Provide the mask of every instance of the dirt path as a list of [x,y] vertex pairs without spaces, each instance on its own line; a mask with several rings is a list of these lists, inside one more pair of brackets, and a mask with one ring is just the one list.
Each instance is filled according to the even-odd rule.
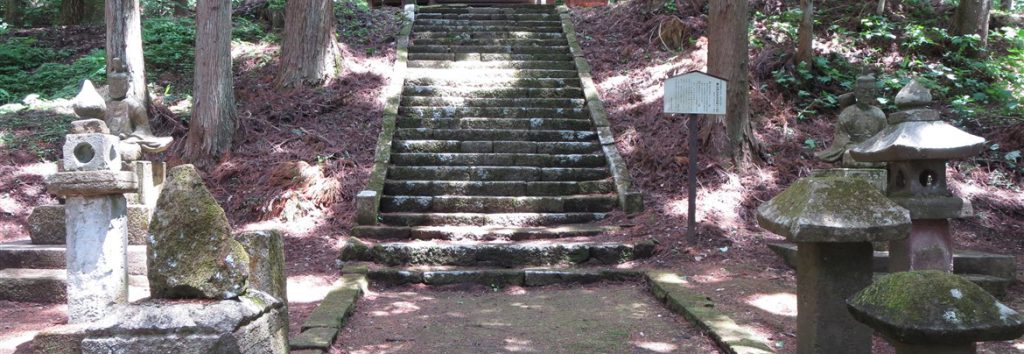
[[549,353],[718,353],[717,349],[711,341],[678,316],[668,311],[653,298],[642,285],[607,283],[584,287],[509,288],[499,292],[484,287],[464,288],[421,288],[411,287],[380,289],[360,301],[355,315],[339,336],[330,353],[489,353],[512,352]]

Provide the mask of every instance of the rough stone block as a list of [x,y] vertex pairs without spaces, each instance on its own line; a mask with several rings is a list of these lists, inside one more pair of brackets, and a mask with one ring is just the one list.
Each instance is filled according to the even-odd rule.
[[66,225],[64,209],[64,205],[44,205],[35,207],[27,220],[30,237],[33,244],[66,244]]
[[73,196],[68,198],[65,210],[68,227],[66,255],[67,271],[68,316],[70,324],[96,320],[105,315],[113,305],[127,303],[128,291],[127,274],[127,203],[122,194],[99,197],[87,197]]
[[89,171],[59,172],[50,176],[46,180],[48,193],[64,196],[99,196],[117,194],[132,193],[136,191],[138,185],[134,173],[125,171]]
[[357,194],[356,201],[357,213],[356,220],[359,225],[377,225],[378,221],[380,194],[378,191],[370,190],[363,190]]
[[493,143],[489,141],[465,141],[460,144],[460,152],[465,153],[489,153],[493,152]]
[[43,269],[27,269],[9,268],[0,270],[0,299],[15,301],[25,301],[49,303],[61,303],[67,301],[66,274],[65,270]]
[[70,134],[110,134],[110,131],[106,124],[103,120],[94,118],[92,119],[86,119],[73,121],[70,125]]
[[358,298],[363,294],[364,290],[367,286],[366,276],[358,274],[343,275],[334,285],[332,289],[307,318],[303,324],[301,329],[304,331],[312,328],[332,328],[336,330],[342,327],[353,312]]
[[265,292],[287,304],[287,280],[285,272],[284,232],[280,230],[260,230],[242,232],[235,235],[235,239],[242,245],[249,257],[249,274],[248,283],[250,288]]
[[320,327],[306,329],[306,330],[291,339],[290,343],[290,347],[294,349],[319,349],[326,350],[330,348],[334,341],[337,335],[339,330],[338,328]]
[[524,281],[524,272],[516,270],[457,270],[427,271],[423,272],[423,283],[430,285],[445,285],[465,283],[471,283],[489,286],[500,286],[523,285]]
[[419,271],[390,268],[381,269],[370,271],[367,275],[369,280],[378,283],[397,285],[422,283],[424,282],[423,273]]
[[120,141],[118,137],[107,134],[94,134],[66,134],[63,150],[63,165],[64,171],[121,171],[121,159],[116,147]]

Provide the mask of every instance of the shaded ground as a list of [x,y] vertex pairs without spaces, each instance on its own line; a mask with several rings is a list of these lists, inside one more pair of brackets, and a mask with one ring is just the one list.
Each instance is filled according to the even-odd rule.
[[341,333],[330,353],[489,353],[512,352],[547,353],[718,353],[711,340],[700,334],[680,317],[673,314],[656,301],[642,285],[606,283],[587,287],[510,288],[496,291],[483,287],[466,287],[446,288],[414,287],[378,289],[359,301],[355,315]]

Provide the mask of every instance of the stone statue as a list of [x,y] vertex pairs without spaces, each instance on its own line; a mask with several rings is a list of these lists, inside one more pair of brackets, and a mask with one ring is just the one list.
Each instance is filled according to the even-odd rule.
[[141,158],[141,152],[152,153],[157,153],[165,151],[173,140],[173,137],[158,137],[153,134],[150,128],[145,103],[133,97],[127,97],[130,80],[122,61],[118,58],[114,58],[111,64],[113,69],[108,77],[109,91],[110,100],[105,101],[89,80],[84,81],[81,92],[75,98],[73,107],[77,115],[85,119],[92,118],[104,120],[113,135],[116,135],[122,139],[118,149],[125,161],[133,161]]
[[875,78],[870,75],[859,76],[855,85],[854,95],[857,102],[848,106],[843,109],[839,116],[832,145],[827,149],[814,154],[820,159],[829,162],[838,162],[845,167],[881,167],[876,164],[858,162],[852,159],[847,152],[850,147],[873,136],[887,126],[886,114],[878,107],[871,105],[875,99]]

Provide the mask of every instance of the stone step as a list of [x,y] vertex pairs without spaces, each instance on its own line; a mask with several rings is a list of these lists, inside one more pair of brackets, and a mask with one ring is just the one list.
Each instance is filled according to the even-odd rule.
[[436,32],[453,34],[479,32],[523,32],[546,33],[562,33],[562,29],[561,25],[530,26],[512,25],[425,25],[415,24],[412,31],[423,32]]
[[410,68],[407,73],[407,78],[411,80],[426,79],[435,80],[439,79],[459,83],[485,83],[493,86],[506,87],[531,87],[518,85],[522,79],[576,79],[568,82],[578,83],[578,73],[574,70],[523,69],[464,69]]
[[528,5],[524,6],[481,7],[465,7],[443,6],[422,6],[417,9],[417,14],[429,14],[433,13],[440,14],[473,14],[506,15],[529,14],[556,14],[555,9],[553,5]]
[[435,97],[415,96],[402,96],[401,105],[406,106],[443,107],[512,107],[535,108],[580,108],[584,107],[586,102],[583,98],[483,98],[448,96]]
[[517,167],[491,166],[389,166],[387,174],[387,178],[391,180],[435,180],[458,181],[585,181],[602,180],[609,177],[610,173],[607,167],[595,168],[552,168],[530,167],[521,166]]
[[425,18],[416,18],[414,22],[414,30],[421,26],[456,27],[478,27],[482,26],[515,27],[545,28],[560,31],[562,27],[560,19],[556,18],[541,20],[483,20],[447,19]]
[[431,226],[435,225],[458,226],[494,226],[517,227],[542,226],[589,223],[601,220],[607,217],[607,213],[418,213],[401,212],[397,213],[381,213],[382,224],[396,226]]
[[473,141],[588,141],[597,139],[597,133],[592,131],[552,130],[524,130],[502,129],[442,129],[420,128],[404,128],[395,130],[394,139],[407,140],[448,140]]
[[[567,46],[567,40],[563,38],[539,39],[476,38],[478,39],[468,38],[452,38],[420,38],[412,40],[413,45],[450,46],[546,46]],[[564,55],[571,59],[571,54],[562,54]]]
[[596,236],[604,233],[618,231],[618,227],[590,225],[565,225],[554,227],[522,227],[489,225],[483,226],[458,226],[447,225],[441,226],[357,226],[352,228],[352,235],[365,239],[386,240],[414,239],[423,240],[472,240],[481,241],[504,240],[517,241],[530,240]]
[[391,164],[399,166],[520,166],[545,167],[605,167],[607,164],[604,154],[523,154],[501,153],[399,153],[391,155]]
[[[67,271],[62,269],[40,269],[18,268],[0,269],[0,300],[22,302],[45,303],[63,303],[67,301]],[[129,275],[129,300],[139,299],[148,296],[148,279],[141,275]]]
[[511,14],[492,14],[470,13],[417,13],[417,19],[436,19],[459,20],[492,20],[515,21],[533,21],[558,20],[561,18],[557,14],[543,13]]
[[386,195],[381,198],[381,212],[432,212],[455,213],[545,213],[582,212],[611,212],[617,205],[618,198],[611,193],[601,195],[583,195],[530,197],[516,196],[512,197],[504,196],[458,196],[454,195],[432,196],[398,196]]
[[[536,32],[514,31],[504,31],[500,32],[467,32],[458,34],[459,38],[483,39],[488,38],[515,39],[565,39],[564,33],[558,32]],[[414,38],[420,39],[425,38],[449,38],[454,37],[452,33],[447,31],[439,32],[432,32],[420,30],[413,34]]]
[[531,46],[497,45],[492,46],[482,45],[414,45],[409,47],[409,53],[497,53],[520,54],[548,54],[569,53],[569,46]]
[[525,130],[529,129],[546,130],[586,130],[593,129],[593,125],[589,120],[579,119],[552,119],[536,118],[532,119],[480,118],[451,118],[431,119],[409,118],[399,118],[396,122],[398,128],[422,128],[445,129],[518,129]]
[[403,88],[403,96],[413,96],[436,97],[455,96],[489,98],[508,98],[512,97],[525,98],[571,98],[582,97],[583,93],[581,88],[503,88],[495,89],[491,88],[446,86],[426,86],[408,85]]
[[514,60],[510,61],[502,60],[478,61],[467,60],[461,61],[437,60],[411,60],[407,63],[409,68],[432,68],[455,69],[475,69],[479,68],[486,69],[546,69],[569,70],[575,69],[575,63],[571,61],[556,61]]
[[525,153],[548,154],[589,154],[601,152],[601,146],[597,141],[587,142],[535,142],[501,141],[486,142],[474,141],[440,140],[394,140],[392,146],[393,152],[400,153],[493,153]]
[[542,88],[547,89],[580,89],[581,83],[578,77],[572,78],[517,78],[509,76],[503,77],[492,77],[475,75],[458,77],[430,76],[425,74],[418,77],[409,77],[406,81],[406,86],[429,86],[456,87],[466,89],[499,90],[530,89]]
[[[0,243],[0,269],[15,268],[58,269],[64,269],[66,265],[65,255],[66,249],[65,245],[35,245],[26,240],[3,243]],[[128,250],[128,268],[129,274],[140,275],[146,275],[146,245],[129,245]]]
[[486,118],[551,118],[574,119],[589,119],[589,111],[583,108],[543,108],[521,107],[460,107],[450,106],[446,107],[430,106],[401,106],[398,111],[398,116],[406,118],[465,118],[469,117]]
[[385,180],[384,194],[395,195],[430,196],[445,195],[500,196],[557,196],[583,194],[606,194],[615,192],[614,182],[609,178],[608,179],[589,181],[535,181],[531,182],[521,181],[454,181],[432,180]]
[[438,60],[461,61],[484,61],[507,60],[533,60],[556,61],[573,61],[572,57],[570,53],[538,54],[519,54],[497,53],[409,53],[409,60]]
[[394,242],[369,245],[351,239],[342,249],[341,261],[369,261],[393,266],[418,264],[429,265],[517,267],[565,264],[615,264],[649,257],[654,254],[655,245],[654,241],[645,241],[634,244],[622,243],[602,243],[576,242],[554,243],[538,241],[518,242],[520,243],[465,241],[456,242],[434,241]]

